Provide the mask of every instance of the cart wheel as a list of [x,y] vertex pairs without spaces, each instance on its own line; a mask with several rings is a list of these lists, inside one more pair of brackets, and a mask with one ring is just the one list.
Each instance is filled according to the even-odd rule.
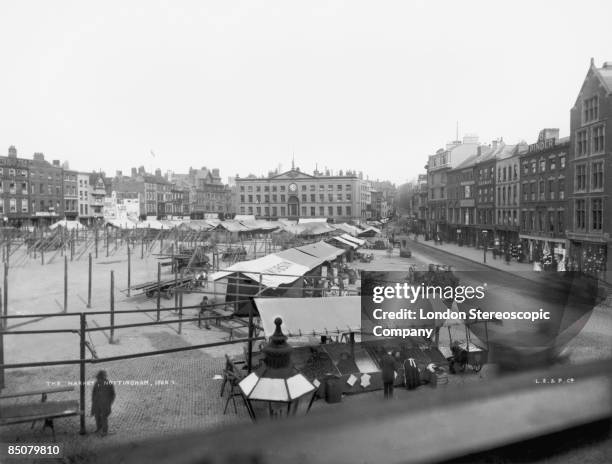
[[472,366],[472,370],[477,373],[478,371],[479,373],[483,366],[482,364],[473,364]]

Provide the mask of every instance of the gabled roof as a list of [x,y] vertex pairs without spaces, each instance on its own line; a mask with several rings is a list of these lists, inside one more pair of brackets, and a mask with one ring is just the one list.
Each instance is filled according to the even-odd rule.
[[602,68],[597,68],[595,65],[594,60],[592,57],[591,60],[590,65],[574,104],[574,106],[578,103],[583,91],[586,84],[592,76],[596,76],[604,87],[608,93],[612,93],[612,66],[611,62],[606,62]]
[[294,179],[315,178],[315,177],[311,175],[301,171],[299,171],[295,169],[292,169],[286,172],[270,177],[270,179],[289,179],[287,180]]

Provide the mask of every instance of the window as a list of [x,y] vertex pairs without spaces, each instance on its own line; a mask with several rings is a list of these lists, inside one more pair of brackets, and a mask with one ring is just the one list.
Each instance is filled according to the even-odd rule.
[[9,170],[9,176],[15,176],[15,169],[11,168]]
[[586,201],[583,199],[579,199],[575,201],[575,223],[576,229],[584,230],[586,227]]
[[261,186],[256,186],[256,192],[261,192]]
[[333,208],[334,207],[330,206],[328,208],[328,216],[331,217],[333,216]]
[[351,185],[349,184],[345,184],[345,189],[346,191],[350,191],[351,189]]
[[515,205],[516,205],[518,200],[517,197],[517,186],[516,184],[512,186],[512,204]]
[[343,201],[343,197],[342,193],[338,193],[337,196],[337,201]]
[[286,196],[283,194],[281,194],[280,197],[280,202],[283,203],[286,201]]
[[597,231],[601,231],[603,222],[603,201],[601,198],[591,199],[591,208],[592,230]]
[[264,214],[267,218],[269,215],[269,207],[267,206],[265,207],[264,208]]
[[15,194],[16,192],[16,188],[15,183],[11,182],[9,185],[9,193],[11,194]]
[[301,196],[301,200],[302,202],[306,202],[307,200],[307,194],[302,194]]
[[598,98],[599,97],[595,96],[590,98],[583,101],[583,123],[588,123],[594,121],[598,119]]
[[563,210],[559,210],[558,212],[557,210],[557,223],[558,231],[559,233],[563,233],[565,232],[564,219],[564,212]]
[[268,194],[267,194],[265,195],[264,196],[264,203],[268,203],[270,202],[270,198]]
[[588,153],[588,141],[587,130],[579,130],[576,135],[576,157],[582,156],[586,156]]
[[528,199],[528,185],[530,184],[524,183],[522,185],[522,197],[523,201],[527,201]]
[[274,206],[272,208],[272,215],[273,217],[277,217],[277,208],[278,207]]
[[586,167],[585,163],[580,165],[576,165],[575,189],[577,191],[585,191],[587,182],[586,173]]
[[524,161],[523,164],[523,174],[526,175],[529,173],[529,163],[526,161]]
[[256,195],[256,203],[259,203],[257,204],[261,203],[261,195],[257,194],[259,195]]
[[592,154],[600,153],[604,151],[604,126],[599,126],[592,129]]
[[325,200],[325,195],[323,194],[319,194],[319,200],[320,202],[324,202]]
[[554,179],[549,179],[548,184],[549,198],[550,200],[554,200],[555,198]]
[[549,211],[548,216],[548,228],[549,232],[554,232],[555,220],[555,215],[554,211]]
[[[280,214],[281,216],[285,216],[286,214],[286,208],[285,206],[281,206],[280,209]],[[282,187],[281,188],[282,190]]]
[[312,206],[311,205],[310,212],[310,216],[316,216],[316,207]]
[[535,174],[536,172],[536,166],[537,168],[536,160],[532,160],[531,163],[531,172]]
[[536,189],[537,187],[535,181],[532,181],[530,187],[531,192],[530,193],[530,197],[531,201],[535,201],[536,199]]
[[272,197],[272,202],[277,202],[278,198],[277,194],[273,194]]
[[559,157],[559,165],[560,169],[565,169],[566,164],[565,159],[566,161],[565,155],[563,155]]
[[303,192],[307,190],[307,185],[305,184],[304,183],[301,187],[301,189]]
[[314,194],[310,194],[310,200],[312,203],[316,202],[316,195]]
[[342,206],[337,206],[337,214],[338,216],[342,216],[343,212],[342,212],[343,210]]
[[352,196],[351,193],[347,193],[346,195],[346,199],[347,201],[351,201],[352,200]]
[[284,192],[286,191],[286,187],[285,185],[281,185],[280,188],[280,192]]
[[261,207],[257,206],[259,207],[256,207],[256,214],[257,216],[261,216]]
[[243,203],[245,202],[245,195],[240,195],[240,202]]
[[320,206],[319,209],[319,216],[324,217],[325,215],[325,208],[322,206]]
[[466,199],[470,199],[471,197],[471,186],[469,185],[465,185],[464,188],[464,198]]
[[17,211],[16,200],[15,198],[11,198],[9,201],[9,212],[14,213]]
[[539,161],[540,167],[540,172],[545,172],[546,170],[546,163],[544,159],[540,159],[540,163]]
[[515,164],[513,166],[513,180],[517,180],[518,178],[518,166],[519,165]]
[[554,157],[550,159],[550,169],[551,171],[556,169],[556,157],[555,159]]
[[253,203],[253,195],[248,195],[248,201],[249,203]]
[[604,186],[603,182],[604,170],[604,162],[602,161],[592,162],[591,169],[591,190],[603,190]]
[[505,166],[503,169],[503,181],[505,182],[507,179],[507,169]]
[[272,192],[277,192],[277,186],[275,185],[273,186],[272,187]]
[[329,193],[331,194],[328,194],[328,200],[329,202],[333,202],[333,194]]

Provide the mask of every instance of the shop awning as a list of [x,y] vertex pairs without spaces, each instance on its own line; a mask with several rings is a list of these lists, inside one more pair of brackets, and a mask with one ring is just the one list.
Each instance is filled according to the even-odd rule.
[[222,271],[217,272],[212,275],[212,280],[218,280],[237,273],[242,273],[254,281],[259,282],[261,272],[262,285],[269,288],[276,288],[284,284],[288,284],[293,282],[308,272],[310,268],[304,265],[296,263],[276,255],[272,254],[258,259],[247,261],[239,262]]
[[307,298],[255,298],[254,301],[260,315],[266,338],[274,334],[275,326],[274,321],[277,317],[281,317],[283,321],[282,327],[285,334],[291,336],[336,334],[350,332],[359,332],[361,328],[361,300],[359,296],[347,296],[343,297]]

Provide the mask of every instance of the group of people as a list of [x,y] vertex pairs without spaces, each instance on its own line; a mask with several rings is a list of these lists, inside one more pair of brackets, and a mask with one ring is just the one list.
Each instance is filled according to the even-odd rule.
[[399,352],[394,355],[392,351],[387,350],[381,360],[381,368],[384,398],[389,399],[393,398],[394,385],[398,374],[399,366],[403,367],[404,377],[404,385],[409,389],[413,389],[419,386],[421,382],[420,372],[413,358],[406,358],[403,363],[400,361]]

